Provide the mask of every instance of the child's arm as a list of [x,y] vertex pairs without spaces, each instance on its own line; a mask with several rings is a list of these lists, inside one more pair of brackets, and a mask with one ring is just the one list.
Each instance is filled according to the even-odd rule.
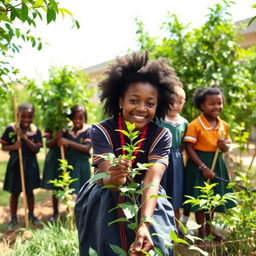
[[85,153],[89,153],[89,152],[91,148],[91,144],[83,144],[72,141],[62,137],[60,138],[59,138],[57,143],[59,147],[60,146],[70,146],[77,150]]
[[36,153],[38,153],[40,149],[40,145],[39,145],[36,143],[35,143],[28,138],[21,130],[17,129],[17,133],[19,134],[21,140],[23,140],[29,148],[31,150]]
[[2,144],[2,150],[5,151],[14,151],[19,149],[20,147],[21,149],[21,141],[16,141],[14,144],[10,145],[8,145]]
[[47,139],[46,144],[47,147],[50,148],[57,143],[59,139],[62,135],[62,131],[60,129],[58,132],[57,130],[56,136],[52,138]]
[[209,167],[205,165],[205,164],[198,156],[194,149],[193,144],[193,143],[186,142],[185,145],[186,150],[188,155],[193,162],[197,165],[202,174],[205,179],[210,179],[214,178],[215,173],[211,171]]

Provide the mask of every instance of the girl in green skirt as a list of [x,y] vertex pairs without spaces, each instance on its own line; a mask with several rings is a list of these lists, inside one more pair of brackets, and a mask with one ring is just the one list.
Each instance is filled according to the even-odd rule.
[[[222,157],[222,153],[219,153],[215,167],[214,172],[210,169],[212,164],[214,155],[218,148],[221,152],[227,152],[229,149],[229,145],[231,142],[228,131],[228,124],[219,117],[223,109],[224,96],[220,88],[214,87],[205,87],[196,90],[194,96],[194,105],[203,113],[189,124],[184,138],[185,146],[189,158],[187,164],[185,172],[185,194],[197,198],[202,193],[194,186],[204,186],[204,182],[208,180],[212,183],[218,183],[218,185],[214,187],[215,194],[223,195],[231,190],[227,189],[226,184],[218,182],[214,177],[215,175],[222,178],[229,179],[226,166]],[[210,224],[206,224],[204,223],[210,220],[210,216],[203,210],[198,209],[198,207],[193,207],[189,204],[185,204],[185,209],[195,212],[196,222],[201,225],[198,231],[199,237],[204,238],[210,234],[214,236],[216,240],[227,240],[224,236],[212,230]],[[234,207],[234,202],[228,201],[227,203],[216,208],[215,211],[220,212],[224,212],[228,208]]]

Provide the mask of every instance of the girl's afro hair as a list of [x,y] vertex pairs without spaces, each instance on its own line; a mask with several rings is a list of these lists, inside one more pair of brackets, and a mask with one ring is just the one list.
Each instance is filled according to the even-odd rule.
[[149,61],[149,54],[147,51],[143,54],[134,52],[133,54],[117,58],[113,64],[109,66],[108,70],[105,72],[106,78],[99,83],[99,87],[101,91],[100,99],[104,104],[104,111],[107,116],[116,116],[120,112],[119,103],[119,99],[124,96],[125,93],[131,83],[138,82],[149,83],[157,89],[158,93],[158,105],[156,111],[155,118],[161,119],[165,117],[169,109],[173,104],[175,99],[175,87],[177,86],[184,87],[176,75],[174,69],[167,64],[169,60],[162,58],[155,60]]

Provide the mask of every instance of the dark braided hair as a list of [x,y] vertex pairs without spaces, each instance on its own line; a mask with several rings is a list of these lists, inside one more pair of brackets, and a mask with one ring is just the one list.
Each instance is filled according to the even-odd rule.
[[160,58],[160,59],[149,61],[149,55],[146,51],[144,54],[136,53],[117,58],[115,62],[111,65],[105,73],[107,77],[99,83],[99,87],[102,93],[100,97],[101,101],[104,102],[104,111],[107,116],[117,116],[120,111],[119,104],[119,99],[123,97],[128,88],[131,83],[138,82],[149,83],[157,89],[158,93],[158,102],[155,117],[159,119],[164,118],[168,111],[170,106],[173,105],[176,93],[175,92],[175,87],[179,86],[183,87],[179,79],[176,75],[174,69],[167,64],[167,59]]
[[196,89],[193,96],[194,102],[195,107],[199,109],[200,111],[204,111],[201,109],[201,105],[205,102],[207,96],[210,95],[221,95],[224,101],[223,89],[216,86],[210,86],[212,87],[208,87],[198,88]]

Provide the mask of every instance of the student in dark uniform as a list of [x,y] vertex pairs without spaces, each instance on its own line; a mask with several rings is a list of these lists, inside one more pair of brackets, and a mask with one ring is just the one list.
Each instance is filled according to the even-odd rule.
[[[36,156],[42,145],[42,138],[40,130],[32,123],[34,116],[34,106],[29,103],[24,103],[18,106],[19,124],[19,128],[16,129],[14,124],[9,125],[4,132],[1,138],[2,147],[3,151],[9,151],[10,156],[7,167],[4,183],[4,190],[11,192],[10,203],[10,208],[11,220],[7,229],[12,230],[18,223],[17,217],[18,199],[22,190],[21,183],[18,149],[22,147],[22,152],[25,184],[29,215],[29,219],[34,225],[39,225],[40,221],[34,216],[34,198],[33,189],[40,187],[40,183],[39,168]],[[17,141],[17,132],[22,140]]]
[[[57,188],[51,183],[49,183],[50,180],[54,180],[59,178],[59,175],[61,175],[60,164],[59,160],[57,159],[61,159],[60,149],[57,144],[57,143],[59,139],[63,134],[64,133],[60,130],[55,133],[57,134],[53,134],[51,130],[47,129],[46,128],[44,136],[46,139],[46,147],[49,148],[46,157],[44,164],[42,182],[42,187],[49,190],[56,190]],[[54,194],[52,194],[52,196],[53,216],[51,218],[52,222],[53,221],[57,220],[59,214],[58,205],[58,200]]]
[[[86,183],[79,192],[75,208],[76,221],[79,237],[80,255],[88,256],[90,247],[97,251],[100,256],[119,255],[112,251],[110,244],[120,246],[126,251],[130,250],[132,256],[141,255],[141,249],[148,251],[154,246],[160,248],[166,256],[172,255],[172,248],[166,248],[163,239],[158,236],[151,236],[154,232],[169,238],[169,232],[175,229],[174,213],[171,203],[164,197],[147,199],[152,195],[165,194],[164,190],[160,185],[161,178],[168,164],[168,156],[171,143],[171,135],[168,129],[159,126],[152,122],[155,118],[164,118],[169,108],[173,103],[174,88],[180,84],[172,68],[167,65],[164,59],[160,59],[150,62],[147,53],[143,54],[134,53],[130,56],[125,56],[117,59],[115,63],[111,65],[106,73],[106,78],[100,83],[101,99],[104,103],[104,110],[106,115],[112,117],[91,127],[91,136],[94,156],[93,163],[96,172],[109,172],[109,176],[96,183]],[[117,205],[120,197],[119,192],[101,187],[109,184],[119,186],[127,182],[128,170],[131,165],[135,167],[137,163],[155,163],[145,171],[141,171],[141,175],[136,176],[135,180],[144,187],[140,201],[142,207],[140,213],[140,224],[135,234],[132,230],[128,228],[125,222],[108,225],[111,221],[118,219],[118,210],[108,211]],[[116,129],[126,129],[125,120],[135,124],[136,128],[141,133],[138,139],[147,138],[138,146],[145,152],[139,152],[133,162],[123,159],[115,166],[110,166],[109,162],[98,156],[113,153],[116,157],[125,153],[119,148],[128,142]],[[152,224],[144,221],[148,217],[153,217],[158,224]]]
[[63,137],[59,138],[58,143],[59,146],[63,145],[67,149],[66,153],[66,157],[68,164],[73,166],[73,170],[71,170],[71,179],[78,179],[72,183],[71,183],[70,187],[74,189],[74,193],[78,194],[79,190],[90,177],[91,176],[90,165],[89,160],[90,156],[89,152],[91,148],[90,130],[90,126],[86,124],[87,122],[87,113],[85,107],[80,105],[76,105],[71,108],[71,113],[69,117],[74,125],[68,131],[64,133]]

